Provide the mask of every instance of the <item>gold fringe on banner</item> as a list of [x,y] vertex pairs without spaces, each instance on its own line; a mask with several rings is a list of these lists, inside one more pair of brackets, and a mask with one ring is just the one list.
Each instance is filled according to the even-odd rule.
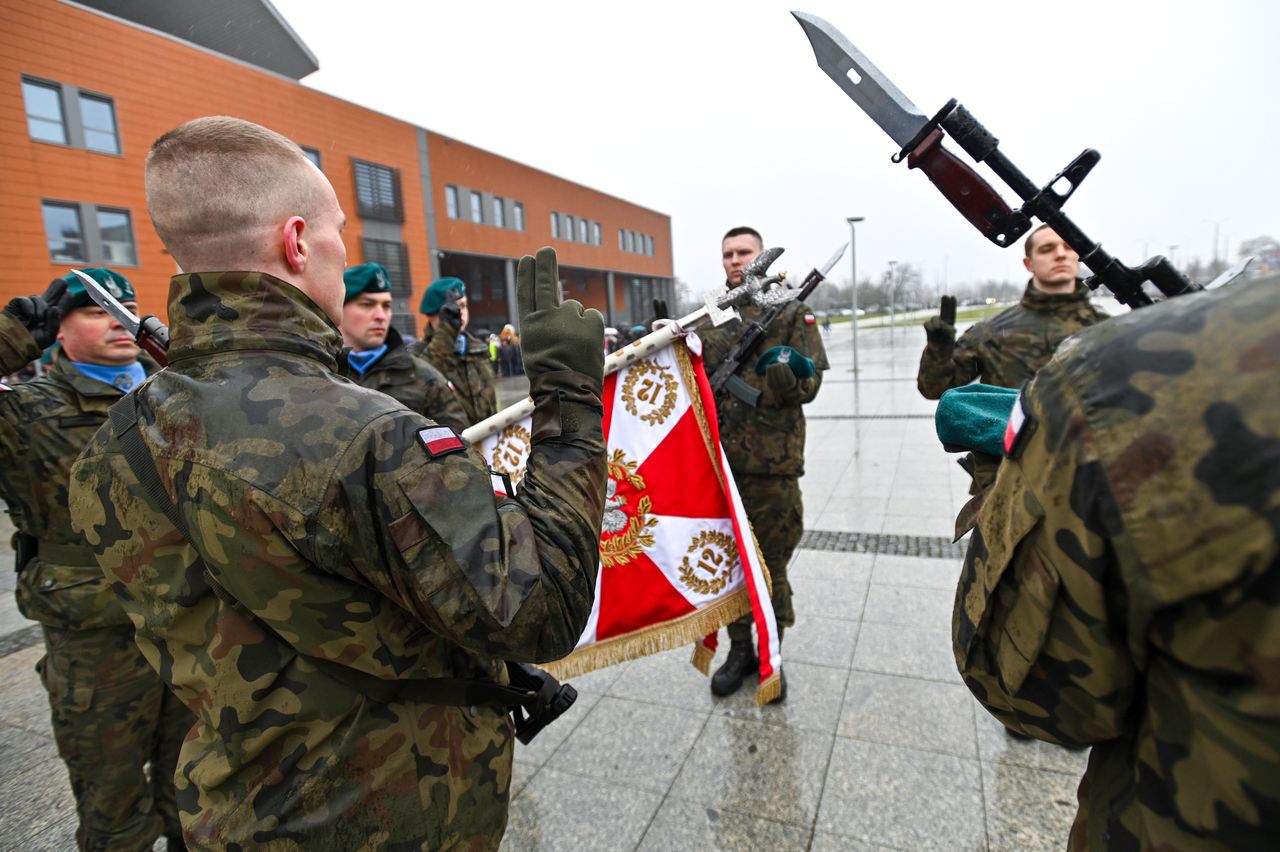
[[710,633],[751,611],[750,598],[745,585],[728,595],[684,616],[594,643],[578,649],[560,660],[540,666],[558,679],[564,680],[621,662],[638,658],[697,642]]
[[762,706],[777,700],[781,695],[781,676],[780,671],[774,671],[766,680],[760,683],[756,692],[755,700],[756,706]]
[[705,676],[710,676],[711,664],[714,659],[715,651],[710,648],[701,640],[694,644],[691,664]]

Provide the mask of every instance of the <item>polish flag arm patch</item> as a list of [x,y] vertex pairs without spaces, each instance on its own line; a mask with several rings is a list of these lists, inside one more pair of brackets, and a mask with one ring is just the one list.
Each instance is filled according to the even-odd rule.
[[814,314],[810,313],[806,313],[803,318],[804,323],[808,325],[814,325],[816,322],[816,318]]
[[1006,457],[1015,458],[1019,455],[1028,438],[1034,432],[1036,424],[1035,418],[1026,412],[1024,392],[1020,392],[1015,400],[1010,413],[1010,417],[1005,430],[1003,441],[1003,446]]
[[0,393],[5,392],[13,392],[13,388],[2,382],[0,382]]
[[450,428],[446,426],[436,426],[419,430],[416,437],[427,453],[433,459],[455,452],[462,451],[466,448],[461,438]]

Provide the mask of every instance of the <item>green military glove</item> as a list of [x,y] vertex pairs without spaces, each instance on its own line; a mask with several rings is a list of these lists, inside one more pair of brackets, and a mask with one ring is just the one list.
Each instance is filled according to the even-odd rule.
[[929,318],[924,324],[927,338],[929,343],[945,348],[950,348],[955,343],[956,299],[952,296],[943,296],[941,300],[940,316]]
[[43,350],[55,342],[60,322],[70,308],[71,296],[67,293],[68,283],[60,277],[52,282],[42,296],[15,297],[4,307],[3,312],[20,322],[30,333],[38,346]]
[[598,382],[603,382],[603,355],[604,319],[598,310],[584,308],[577,300],[560,301],[558,267],[555,250],[547,247],[539,250],[536,257],[525,256],[519,261],[516,286],[520,321],[521,341],[525,370],[532,386],[537,389],[537,379],[548,374],[567,371],[579,373]]
[[775,346],[763,353],[754,365],[757,375],[767,375],[767,371],[773,365],[778,364],[787,365],[797,379],[807,379],[813,377],[816,372],[815,362],[790,346]]

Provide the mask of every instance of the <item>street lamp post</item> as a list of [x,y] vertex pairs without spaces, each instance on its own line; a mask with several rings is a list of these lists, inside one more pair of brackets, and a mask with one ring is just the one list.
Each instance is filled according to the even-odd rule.
[[850,245],[852,284],[852,309],[853,313],[851,318],[852,332],[853,360],[852,371],[856,374],[858,370],[858,300],[856,270],[856,223],[864,220],[865,217],[847,217],[847,221],[850,227],[851,236]]
[[896,260],[889,260],[888,262],[890,269],[889,283],[890,309],[890,337],[891,347],[893,346],[896,329],[896,305],[895,301],[896,295]]

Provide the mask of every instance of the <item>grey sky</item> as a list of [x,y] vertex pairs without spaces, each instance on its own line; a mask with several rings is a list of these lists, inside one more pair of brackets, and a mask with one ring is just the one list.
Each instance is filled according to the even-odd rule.
[[983,2],[734,2],[431,2],[272,0],[322,64],[305,84],[672,215],[675,273],[701,292],[720,281],[719,236],[731,225],[752,224],[788,252],[774,268],[802,273],[824,260],[848,236],[847,215],[868,217],[858,228],[858,277],[882,274],[891,258],[922,266],[927,283],[1023,277],[1020,248],[1001,250],[988,243],[952,209],[921,173],[889,162],[894,143],[817,68],[809,43],[787,11],[796,7],[830,20],[928,115],[955,96],[1001,140],[1001,149],[1035,181],[1045,183],[1086,147],[1098,148],[1103,158],[1066,207],[1080,227],[1128,263],[1177,245],[1176,259],[1212,257],[1215,218],[1234,256],[1238,242],[1264,233],[1280,238],[1280,170],[1273,158],[1280,132],[1280,4],[1262,2]]

